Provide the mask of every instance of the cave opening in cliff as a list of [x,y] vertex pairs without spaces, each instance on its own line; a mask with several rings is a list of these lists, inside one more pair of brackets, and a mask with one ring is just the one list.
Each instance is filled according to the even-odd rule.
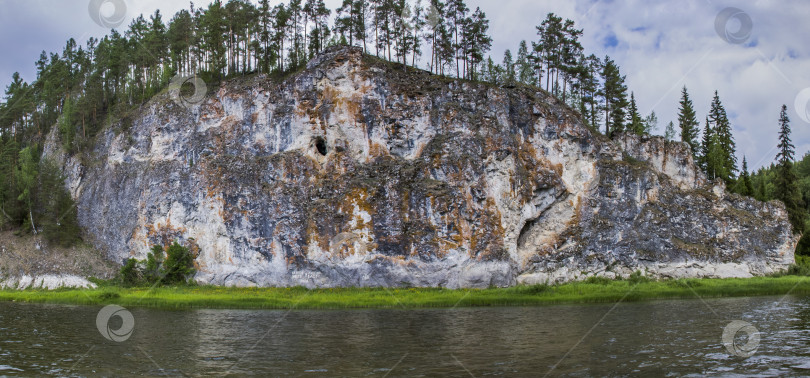
[[326,141],[325,139],[321,137],[317,137],[315,141],[315,146],[317,150],[320,155],[325,156],[327,155],[327,148]]

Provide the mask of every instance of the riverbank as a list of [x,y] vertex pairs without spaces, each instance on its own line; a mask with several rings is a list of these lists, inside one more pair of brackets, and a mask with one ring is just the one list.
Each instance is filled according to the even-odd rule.
[[740,279],[688,279],[661,281],[650,281],[643,279],[613,281],[597,279],[554,286],[541,285],[477,290],[458,290],[411,288],[389,289],[376,288],[324,289],[309,290],[304,288],[231,288],[207,286],[191,286],[148,288],[122,288],[110,286],[93,289],[23,290],[0,290],[0,301],[88,305],[116,304],[127,307],[173,308],[181,309],[202,308],[233,309],[335,309],[358,308],[436,308],[494,306],[526,306],[571,303],[595,303],[665,299],[734,297],[776,295],[810,295],[810,276],[783,276]]
[[24,287],[33,286],[39,288],[53,288],[62,285],[83,285],[83,282],[89,284],[83,277],[97,277],[101,279],[113,279],[120,268],[117,264],[106,259],[105,255],[89,244],[80,242],[68,247],[48,243],[42,235],[31,235],[18,230],[5,230],[0,220],[0,287]]

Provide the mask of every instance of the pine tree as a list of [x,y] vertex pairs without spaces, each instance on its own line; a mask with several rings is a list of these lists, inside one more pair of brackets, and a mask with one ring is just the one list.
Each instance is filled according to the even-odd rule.
[[598,78],[599,73],[602,63],[599,58],[592,54],[582,61],[582,75],[580,80],[581,100],[583,104],[584,114],[588,114],[588,120],[590,125],[594,130],[598,130],[601,117],[602,106],[600,105],[597,97],[600,89],[600,84]]
[[[291,19],[292,15],[289,8],[281,4],[274,8],[275,17],[274,18],[275,32],[273,38],[273,43],[277,50],[277,54],[279,61],[279,69],[284,72],[285,68],[285,43],[288,39],[288,33],[291,28]],[[296,64],[292,63],[293,67]]]
[[624,131],[625,110],[628,105],[626,92],[627,88],[625,85],[625,76],[621,76],[618,65],[606,55],[601,73],[603,81],[603,86],[599,93],[603,98],[605,114],[605,125],[606,135],[613,137],[617,133]]
[[42,228],[43,235],[48,242],[66,247],[70,246],[79,239],[80,231],[77,219],[77,212],[74,202],[65,187],[64,178],[58,166],[50,160],[44,159],[39,163],[39,176],[35,193],[35,211],[38,225]]
[[805,214],[796,175],[794,171],[793,164],[795,148],[790,137],[791,132],[790,123],[787,113],[787,106],[783,105],[781,111],[779,121],[780,128],[779,137],[778,152],[776,158],[777,164],[776,173],[776,177],[774,181],[774,198],[783,202],[788,212],[789,219],[793,227],[794,233],[800,233],[804,232],[805,226],[804,222]]
[[460,63],[462,59],[462,43],[463,34],[469,10],[464,0],[447,0],[447,13],[446,11],[448,25],[453,37],[452,47],[454,56],[456,63],[456,69],[457,77],[461,78],[465,76]]
[[19,156],[19,146],[13,138],[0,136],[0,212],[2,220],[0,224],[7,222],[16,222],[17,199],[18,195],[15,173],[17,170],[17,163]]
[[680,131],[680,138],[681,142],[687,143],[690,147],[693,157],[697,158],[697,156],[700,152],[700,146],[697,140],[699,129],[699,123],[697,119],[693,104],[688,94],[686,87],[684,86],[682,90],[682,97],[680,103],[678,119]]
[[492,38],[488,35],[489,23],[485,13],[480,10],[480,8],[476,8],[472,15],[464,21],[462,32],[461,49],[464,66],[465,77],[474,80],[475,78],[476,69],[480,63],[484,61],[485,54],[490,50],[492,43]]
[[409,21],[410,30],[407,37],[412,54],[411,66],[417,67],[417,58],[422,55],[422,33],[428,21],[425,14],[426,10],[421,4],[421,0],[417,0],[413,8],[412,15]]
[[37,168],[39,163],[36,160],[38,155],[31,147],[27,147],[19,152],[19,169],[15,173],[15,178],[17,183],[19,195],[17,200],[23,203],[28,213],[28,218],[26,221],[34,234],[37,234],[37,230],[33,215],[34,203],[34,192],[36,187],[38,172]]
[[271,47],[271,41],[272,25],[273,23],[271,9],[269,4],[269,0],[260,0],[259,4],[260,4],[258,16],[259,17],[258,21],[259,47],[257,54],[259,56],[258,65],[258,71],[261,73],[271,73],[271,67],[277,57],[275,55],[275,49]]

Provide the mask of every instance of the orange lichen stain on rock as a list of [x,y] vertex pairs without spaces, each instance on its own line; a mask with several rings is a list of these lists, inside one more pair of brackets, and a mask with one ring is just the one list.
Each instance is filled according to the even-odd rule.
[[223,168],[220,164],[215,169],[210,169],[208,164],[204,164],[202,169],[205,174],[205,199],[209,200],[208,208],[212,210],[215,209],[216,203],[218,201],[220,207],[219,216],[224,219],[224,210],[226,206],[225,200],[222,195],[224,185],[223,178],[225,177]]
[[558,177],[562,177],[564,170],[564,168],[562,164],[556,164],[551,167],[554,172],[556,173]]
[[[314,217],[310,216],[307,223],[307,228],[306,232],[307,238],[307,246],[316,246],[322,251],[330,251],[330,242],[328,236],[325,238],[321,237],[318,226]],[[310,248],[304,248],[304,255],[307,256]]]
[[200,117],[201,120],[221,119],[224,115],[224,109],[221,102],[216,98],[201,106],[202,110]]
[[503,250],[502,242],[505,236],[505,231],[502,224],[495,200],[487,197],[483,213],[478,224],[479,231],[475,234],[471,234],[469,252],[470,250],[470,257],[476,257],[480,260],[491,257]]
[[329,240],[327,248],[323,248],[323,244],[319,244],[323,250],[329,250],[334,257],[343,258],[356,254],[364,255],[376,249],[377,245],[373,239],[373,224],[367,221],[366,217],[370,218],[375,212],[373,205],[369,201],[371,196],[367,188],[352,188],[345,196],[338,208],[339,213],[346,215],[349,221],[341,227],[343,231]]
[[316,125],[319,124],[321,114],[319,113],[320,108],[320,104],[316,104],[313,100],[307,99],[303,99],[298,102],[295,111],[295,113],[298,117],[303,119],[306,118],[306,122],[312,125]]
[[388,147],[375,142],[371,142],[369,152],[370,158],[372,158],[391,155],[390,154]]
[[341,207],[340,211],[345,214],[349,215],[355,223],[355,230],[366,228],[366,223],[361,214],[355,214],[355,208],[362,212],[364,212],[369,216],[373,215],[375,211],[372,205],[368,201],[370,195],[367,188],[354,188],[348,192]]
[[156,224],[146,224],[144,227],[145,235],[148,245],[154,245],[167,246],[180,239],[188,232],[187,228],[182,226],[176,227],[171,224],[171,219],[167,218],[165,225],[160,222]]
[[329,85],[326,79],[321,83],[324,83],[322,88],[320,92],[319,99],[322,103],[331,103],[334,109],[345,109],[347,106],[348,99],[341,95],[341,92],[331,85]]

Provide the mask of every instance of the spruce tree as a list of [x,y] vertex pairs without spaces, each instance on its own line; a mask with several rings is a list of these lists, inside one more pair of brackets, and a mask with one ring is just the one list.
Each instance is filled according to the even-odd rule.
[[518,53],[515,65],[517,76],[517,80],[522,83],[527,85],[536,86],[536,77],[534,73],[534,69],[530,59],[527,43],[525,40],[522,40],[519,46]]
[[680,131],[680,140],[690,146],[693,157],[697,158],[697,156],[700,152],[700,146],[697,140],[699,131],[699,123],[697,119],[693,104],[688,94],[686,87],[684,86],[682,90],[682,97],[680,103],[678,119]]
[[665,134],[664,136],[666,140],[670,141],[674,140],[676,133],[674,124],[671,120],[667,125],[665,130]]
[[722,178],[727,184],[731,184],[734,180],[737,170],[736,147],[731,128],[726,112],[719,98],[718,92],[716,90],[709,114],[709,119],[713,126],[713,132],[718,144],[720,156],[717,157],[720,165],[717,170],[719,174],[718,177]]
[[633,92],[631,92],[629,108],[629,112],[627,122],[627,131],[639,135],[643,134],[645,129],[643,123],[641,116],[640,116]]
[[747,161],[744,155],[742,169],[740,176],[737,181],[737,184],[735,190],[738,193],[745,196],[754,196],[754,191],[752,183],[748,169]]
[[790,123],[787,113],[787,106],[783,105],[780,113],[779,122],[780,129],[779,136],[778,152],[776,158],[777,163],[776,176],[774,182],[774,198],[781,201],[785,204],[794,233],[802,233],[805,228],[804,220],[805,214],[796,175],[794,171],[793,164],[795,148],[790,137],[791,131],[789,123]]
[[756,187],[755,194],[755,198],[761,201],[766,202],[770,200],[770,199],[767,193],[766,185],[766,181],[765,177],[760,177],[760,178]]
[[705,122],[700,149],[698,157],[698,165],[711,181],[714,179],[713,172],[715,171],[713,168],[708,166],[710,153],[713,149],[712,145],[714,140],[713,130],[709,121],[708,116]]
[[514,64],[511,51],[508,48],[505,52],[503,62],[503,67],[505,71],[505,75],[504,80],[507,84],[514,84],[516,79],[515,64]]
[[642,132],[645,134],[651,134],[658,129],[658,119],[657,115],[654,110],[647,116],[643,119],[642,124],[643,128]]

